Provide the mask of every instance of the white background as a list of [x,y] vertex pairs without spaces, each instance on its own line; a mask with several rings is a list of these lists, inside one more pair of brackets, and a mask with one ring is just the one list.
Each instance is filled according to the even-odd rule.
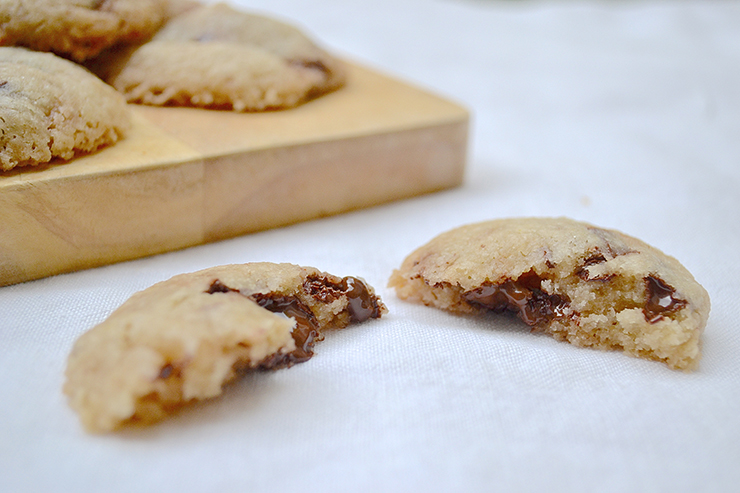
[[[240,3],[298,24],[333,51],[462,103],[473,113],[465,186],[454,190],[137,261],[0,288],[0,491],[643,491],[736,491],[740,484],[740,339],[737,322],[740,264],[740,4],[714,1],[566,2],[415,0],[244,1]],[[176,274],[219,264],[252,261],[284,261],[313,266],[340,275],[361,275],[376,287],[391,311],[387,318],[328,335],[311,361],[286,371],[251,375],[228,389],[222,399],[198,405],[155,427],[101,436],[85,435],[61,393],[66,357],[76,337],[104,318],[134,292]],[[413,249],[444,230],[473,221],[519,215],[569,216],[636,236],[678,258],[711,293],[713,307],[704,338],[704,356],[699,371],[688,374],[619,354],[581,349],[534,334],[508,318],[463,319],[399,301],[385,285],[392,269]]]

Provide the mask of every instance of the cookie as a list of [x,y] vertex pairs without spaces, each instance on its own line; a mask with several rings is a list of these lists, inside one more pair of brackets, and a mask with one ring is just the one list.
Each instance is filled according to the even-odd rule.
[[130,111],[121,95],[82,67],[49,53],[34,52],[23,48],[0,47],[0,169],[7,171],[17,166],[34,165],[49,162],[52,158],[70,159],[77,154],[91,152],[103,146],[112,144],[119,140],[130,127]]
[[164,26],[152,40],[133,50],[106,53],[90,65],[91,69],[116,88],[132,103],[162,106],[186,106],[239,111],[258,111],[290,108],[338,88],[344,84],[345,77],[342,63],[317,46],[298,29],[269,18],[235,10],[224,4],[214,4],[193,9],[173,19]]
[[360,279],[352,277],[341,278],[311,268],[288,264],[253,263],[214,267],[193,273],[178,275],[135,294],[104,321],[81,336],[76,342],[68,360],[64,390],[72,408],[78,412],[84,426],[91,432],[106,432],[127,424],[155,422],[174,412],[188,402],[215,397],[221,393],[224,385],[246,370],[283,368],[308,360],[313,354],[313,345],[323,338],[323,330],[343,328],[350,324],[380,317],[387,310],[371,288]]
[[169,10],[168,0],[0,0],[0,46],[23,46],[40,51],[50,51],[79,62],[96,55],[106,48],[119,43],[131,43],[142,42],[154,34],[164,21]]
[[603,229],[565,218],[516,218],[496,220],[463,226],[440,235],[408,256],[388,281],[399,297],[460,314],[475,314],[489,311],[515,313],[531,327],[578,346],[621,351],[634,356],[665,362],[670,368],[688,370],[696,368],[700,357],[700,337],[706,325],[710,309],[710,300],[706,291],[678,261],[641,241],[616,231]]

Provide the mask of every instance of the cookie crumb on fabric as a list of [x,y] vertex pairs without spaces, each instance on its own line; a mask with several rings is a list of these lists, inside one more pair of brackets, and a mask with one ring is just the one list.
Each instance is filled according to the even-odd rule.
[[488,311],[514,313],[531,327],[578,346],[621,351],[636,357],[661,361],[673,369],[691,370],[697,368],[701,353],[701,335],[706,325],[710,309],[710,300],[707,292],[677,260],[633,237],[566,218],[513,218],[495,220],[463,226],[440,235],[408,256],[390,278],[389,284],[401,298],[461,314],[473,314]]

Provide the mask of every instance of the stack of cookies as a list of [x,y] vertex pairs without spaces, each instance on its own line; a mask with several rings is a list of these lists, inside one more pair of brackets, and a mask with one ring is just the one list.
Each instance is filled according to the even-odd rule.
[[187,0],[3,0],[0,4],[0,164],[3,171],[22,166],[46,163],[56,158],[66,160],[114,143],[124,136],[131,124],[126,102],[162,106],[187,106],[238,111],[258,111],[287,109],[341,87],[345,78],[341,63],[315,44],[298,29],[268,18],[235,10],[226,4],[203,5]]

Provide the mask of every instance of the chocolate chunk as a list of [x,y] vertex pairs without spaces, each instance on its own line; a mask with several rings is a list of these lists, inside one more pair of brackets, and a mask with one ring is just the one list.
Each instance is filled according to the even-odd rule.
[[[323,339],[318,322],[311,309],[295,296],[286,296],[275,293],[256,293],[246,297],[273,313],[281,313],[296,320],[296,325],[292,333],[296,349],[289,353],[271,355],[261,362],[259,367],[263,369],[274,369],[293,366],[291,365],[304,362],[313,356],[313,345]],[[379,301],[361,280],[353,277],[346,277],[337,282],[323,276],[314,275],[306,278],[303,284],[304,291],[322,303],[330,303],[345,295],[349,299],[347,308],[351,322],[361,322],[371,318],[378,318],[381,314]],[[211,283],[206,293],[210,294],[234,292],[240,293],[217,279]]]
[[646,303],[643,312],[647,321],[651,323],[655,323],[662,319],[664,315],[676,312],[686,306],[687,301],[679,298],[674,298],[675,289],[671,286],[661,279],[653,276],[648,276],[644,278],[646,289]]
[[158,376],[159,379],[166,379],[172,377],[181,377],[182,373],[182,368],[178,365],[172,363],[168,363],[162,367]]
[[292,335],[297,349],[289,353],[271,355],[260,363],[260,369],[274,369],[293,366],[291,365],[304,362],[313,356],[313,345],[321,339],[318,322],[312,311],[295,296],[285,296],[267,293],[269,294],[254,294],[249,297],[264,308],[272,312],[284,314],[296,320],[296,326],[293,330]]
[[345,285],[346,294],[349,301],[348,308],[351,322],[362,322],[372,318],[379,318],[381,314],[378,298],[372,295],[366,285],[359,279],[352,277],[345,277],[343,281]]
[[332,281],[326,277],[317,275],[311,275],[306,278],[303,284],[304,291],[318,301],[325,303],[330,303],[341,297],[344,293],[346,289],[346,285],[343,278],[339,283]]
[[[281,313],[296,320],[296,325],[292,333],[296,349],[289,353],[271,355],[260,363],[260,368],[273,369],[292,366],[294,364],[305,362],[313,356],[313,345],[323,339],[318,322],[311,309],[295,296],[287,296],[274,293],[256,293],[246,297],[273,313]],[[336,282],[324,276],[313,275],[306,278],[302,286],[306,293],[323,303],[330,303],[345,295],[349,299],[347,308],[351,322],[361,322],[371,318],[379,318],[381,314],[380,302],[360,279],[352,277],[346,277]],[[211,283],[206,293],[210,294],[234,292],[240,293],[217,279]]]
[[240,292],[237,290],[224,285],[219,279],[215,279],[212,283],[206,293],[210,294],[219,293],[236,292]]
[[348,310],[351,322],[362,322],[372,318],[378,318],[382,315],[378,298],[371,294],[364,282],[359,279],[350,276],[342,278],[340,282],[334,282],[325,277],[315,276],[308,276],[303,285],[305,291],[319,301],[329,303],[343,296],[348,296]]
[[587,267],[593,265],[605,262],[606,258],[600,253],[596,253],[584,261],[583,267]]
[[583,265],[577,268],[574,274],[585,281],[607,281],[613,278],[613,274],[591,277],[588,267],[594,265],[601,263],[606,262],[606,258],[600,253],[597,253],[585,259]]
[[558,295],[551,295],[544,292],[541,288],[542,279],[531,271],[524,274],[517,279],[498,284],[486,284],[474,290],[464,293],[463,299],[473,305],[480,306],[498,313],[509,312],[517,314],[526,324],[533,327],[547,323],[555,318],[563,316],[564,310],[568,304],[568,300]]
[[165,379],[172,375],[174,371],[174,367],[170,364],[168,364],[161,368],[158,378],[163,379]]
[[[271,355],[260,363],[260,367],[264,369],[274,369],[284,367],[289,367],[297,363],[305,362],[313,356],[313,346],[315,342],[321,340],[318,323],[312,311],[295,296],[284,296],[270,293],[266,294],[257,293],[250,296],[245,296],[264,308],[275,313],[281,313],[296,320],[296,326],[293,330],[292,334],[296,347],[291,353]],[[234,292],[240,292],[223,284],[220,280],[216,279],[211,284],[206,293],[210,294]]]

